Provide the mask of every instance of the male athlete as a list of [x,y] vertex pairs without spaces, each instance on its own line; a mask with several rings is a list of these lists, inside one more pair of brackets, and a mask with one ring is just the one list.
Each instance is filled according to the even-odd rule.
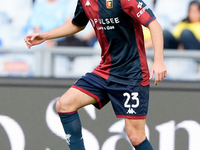
[[[148,111],[149,95],[149,85],[154,73],[155,73],[155,85],[164,78],[167,74],[166,68],[163,62],[163,40],[162,29],[149,7],[141,0],[78,0],[77,7],[72,22],[69,22],[53,30],[43,33],[36,33],[25,36],[25,41],[28,47],[30,48],[47,40],[71,35],[84,29],[88,22],[90,21],[95,31],[102,50],[100,64],[96,67],[92,73],[88,73],[82,77],[65,93],[61,97],[56,104],[56,107],[66,134],[66,140],[71,150],[85,150],[84,143],[82,137],[81,128],[82,128],[79,116],[77,110],[87,105],[92,104],[97,108],[100,109],[110,101],[117,117],[125,118],[126,132],[132,144],[136,150],[154,150],[145,135],[145,119]],[[150,77],[147,64],[142,29],[141,24],[149,28],[151,34],[155,52],[153,65]]]

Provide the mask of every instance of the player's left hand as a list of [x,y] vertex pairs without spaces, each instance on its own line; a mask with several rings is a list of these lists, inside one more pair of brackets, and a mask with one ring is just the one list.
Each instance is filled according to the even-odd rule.
[[165,65],[164,62],[154,62],[154,63],[152,67],[150,77],[150,81],[153,77],[154,72],[155,74],[155,85],[159,84],[157,83],[163,80],[167,75],[167,70]]

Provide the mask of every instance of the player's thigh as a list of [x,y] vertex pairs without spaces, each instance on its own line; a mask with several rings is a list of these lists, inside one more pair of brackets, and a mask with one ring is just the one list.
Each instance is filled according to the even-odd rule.
[[133,144],[133,145],[137,145],[141,143],[146,138],[145,129],[145,124],[146,120],[144,119],[127,119],[126,117],[125,122],[125,126],[127,134],[130,140]]
[[96,99],[84,93],[79,90],[74,88],[71,88],[69,89],[61,96],[56,105],[57,111],[62,112],[71,112],[76,111],[81,108],[87,105],[97,103]]

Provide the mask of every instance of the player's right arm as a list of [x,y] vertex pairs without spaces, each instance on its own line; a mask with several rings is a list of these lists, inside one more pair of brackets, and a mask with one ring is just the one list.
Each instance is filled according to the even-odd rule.
[[63,37],[69,36],[78,32],[84,29],[86,27],[84,26],[78,26],[74,24],[70,21],[68,22],[67,22],[61,26],[52,30],[42,33],[38,33],[30,34],[25,36],[25,41],[29,49],[30,48],[32,47],[32,46],[40,44],[47,40]]

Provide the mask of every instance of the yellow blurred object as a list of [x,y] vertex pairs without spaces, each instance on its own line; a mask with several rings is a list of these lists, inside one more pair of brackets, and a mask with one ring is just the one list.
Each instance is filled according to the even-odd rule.
[[200,21],[198,22],[192,23],[186,22],[182,22],[176,25],[173,31],[173,33],[174,37],[178,39],[179,37],[180,39],[180,36],[183,30],[186,29],[190,30],[195,36],[199,41],[200,39]]
[[148,28],[144,27],[143,27],[144,41],[150,40],[151,38],[150,32]]

